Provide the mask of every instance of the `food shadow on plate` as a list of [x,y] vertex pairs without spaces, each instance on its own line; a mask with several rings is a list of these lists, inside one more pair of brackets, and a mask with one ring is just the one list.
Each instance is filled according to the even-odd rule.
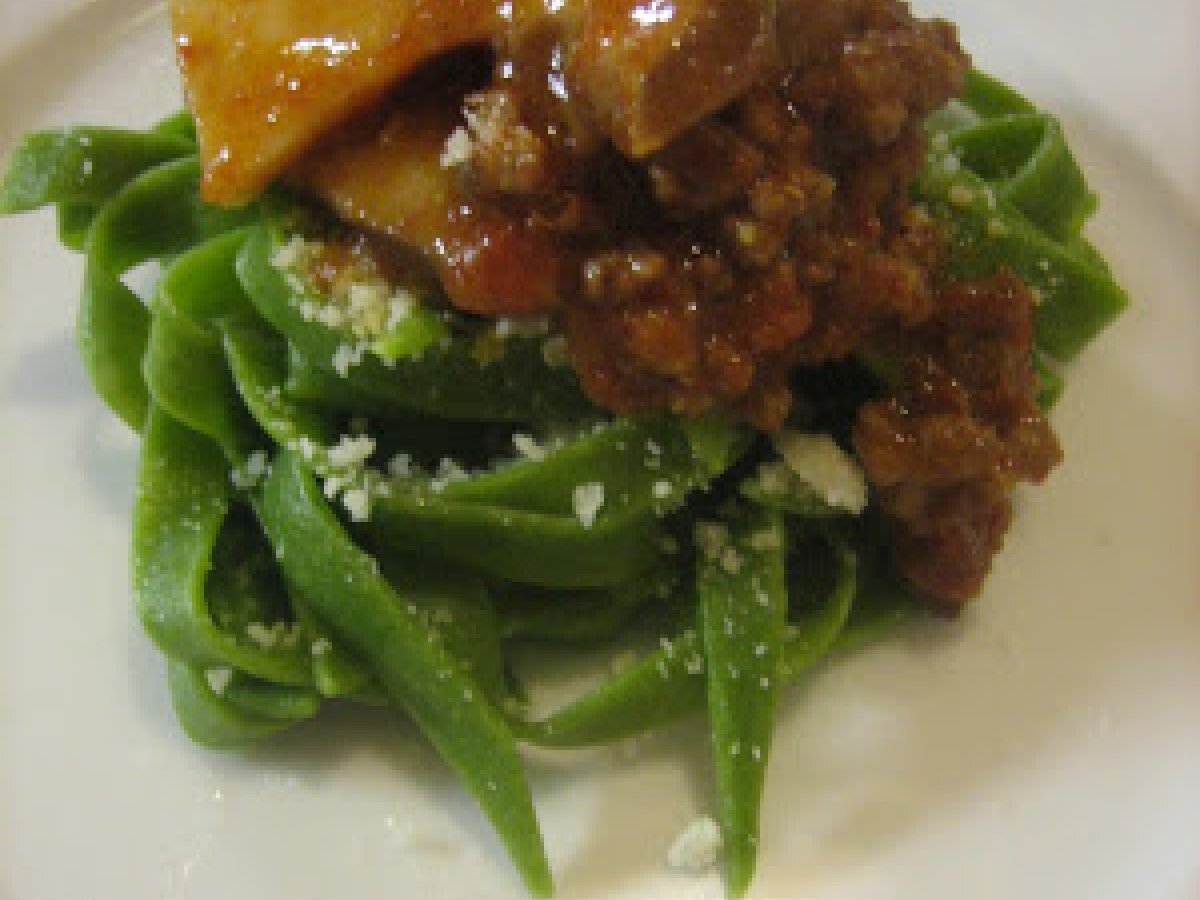
[[[165,752],[192,760],[187,766],[197,779],[229,798],[237,797],[241,807],[269,817],[271,810],[295,801],[296,796],[320,807],[322,797],[334,794],[359,804],[360,817],[351,833],[336,836],[333,821],[309,829],[332,829],[328,839],[344,841],[333,857],[353,866],[353,842],[377,845],[380,822],[389,830],[388,844],[398,855],[386,865],[403,866],[407,856],[435,859],[441,864],[456,858],[481,857],[499,884],[510,878],[513,898],[522,896],[519,882],[498,839],[456,777],[407,717],[388,708],[358,705],[345,701],[326,701],[318,716],[242,749],[214,749],[192,743],[178,724],[173,710],[162,657],[142,631],[131,609],[129,613],[129,689],[138,712]],[[236,841],[222,843],[221,853],[234,852]],[[430,812],[412,815],[413,808]]]
[[81,482],[106,515],[127,519],[132,502],[133,482],[137,456],[137,436],[111,414],[97,398],[80,361],[74,334],[61,330],[28,345],[8,367],[7,375],[0,387],[3,405],[19,416],[40,422],[51,419],[49,433],[59,433],[70,437],[75,471],[82,473]]
[[9,367],[9,374],[4,385],[4,404],[24,409],[57,409],[86,406],[94,402],[95,394],[79,361],[78,349],[72,332],[62,331],[49,336],[40,342],[26,346],[20,355]]

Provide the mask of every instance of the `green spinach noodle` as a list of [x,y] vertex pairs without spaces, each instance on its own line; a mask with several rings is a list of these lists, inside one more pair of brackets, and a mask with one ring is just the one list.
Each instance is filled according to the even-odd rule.
[[[495,334],[491,323],[452,309],[418,305],[360,340],[345,322],[325,323],[304,312],[322,288],[290,264],[323,235],[309,207],[279,188],[235,211],[208,206],[198,196],[200,169],[190,117],[182,113],[144,131],[78,126],[27,135],[16,147],[0,191],[0,214],[55,207],[62,243],[86,258],[78,318],[79,352],[100,398],[142,438],[132,530],[133,593],[140,622],[166,658],[170,693],[181,726],[194,741],[215,747],[242,747],[309,719],[333,701],[394,709],[412,721],[461,780],[498,833],[532,895],[548,896],[553,885],[521,759],[521,745],[576,747],[620,740],[690,716],[707,715],[712,736],[727,885],[734,896],[749,886],[759,845],[758,812],[780,689],[830,654],[857,648],[922,608],[888,563],[877,504],[845,502],[803,468],[782,468],[778,442],[718,416],[613,416],[589,403],[570,369],[547,362],[545,334],[511,333],[494,359],[478,352]],[[1057,121],[997,81],[971,71],[964,94],[928,122],[928,160],[912,191],[949,235],[949,269],[965,279],[1012,271],[1036,292],[1034,351],[1041,405],[1049,408],[1062,390],[1062,368],[1126,305],[1126,297],[1080,231],[1095,204]],[[553,647],[608,646],[631,622],[662,640],[596,688],[550,714],[534,717],[510,657],[517,642]],[[152,297],[144,304],[121,279],[147,260],[162,266]],[[820,448],[853,474],[841,420]],[[857,391],[880,371],[860,364]]]

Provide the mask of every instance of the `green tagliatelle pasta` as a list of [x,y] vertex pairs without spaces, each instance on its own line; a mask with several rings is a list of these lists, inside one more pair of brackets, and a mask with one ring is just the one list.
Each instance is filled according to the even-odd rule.
[[[758,843],[758,813],[779,689],[833,652],[860,646],[915,608],[883,559],[876,510],[853,516],[825,503],[802,479],[768,492],[753,473],[774,452],[749,432],[721,421],[603,416],[583,397],[569,369],[547,364],[541,337],[511,337],[495,359],[478,352],[488,327],[468,316],[416,301],[369,339],[304,313],[323,301],[318,287],[279,264],[297,234],[312,236],[312,217],[285,196],[271,196],[236,212],[213,209],[198,199],[199,168],[188,117],[179,115],[145,132],[80,127],[28,135],[15,151],[0,193],[3,214],[54,205],[63,242],[86,256],[78,329],[80,352],[102,400],[142,436],[132,541],[135,606],[147,632],[166,656],[171,697],[182,726],[196,742],[219,747],[243,746],[312,717],[330,699],[386,706],[410,718],[457,774],[497,830],[532,894],[548,895],[553,887],[520,757],[520,744],[568,747],[614,741],[706,711],[711,727],[728,889],[740,896],[752,879]],[[1095,203],[1055,121],[997,82],[973,72],[963,99],[932,120],[929,161],[914,190],[952,237],[951,270],[966,277],[1013,269],[1038,293],[1036,350],[1045,406],[1063,389],[1059,370],[1122,309],[1127,299],[1079,231]],[[604,644],[635,619],[660,640],[654,649],[561,709],[534,717],[510,653],[516,641],[573,646]],[[163,267],[151,300],[143,304],[121,278],[148,259]]]

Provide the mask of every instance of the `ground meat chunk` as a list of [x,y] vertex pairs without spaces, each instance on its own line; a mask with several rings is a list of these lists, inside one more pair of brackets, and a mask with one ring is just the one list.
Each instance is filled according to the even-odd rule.
[[[540,33],[534,51],[499,60],[492,85],[472,97],[466,113],[477,141],[462,177],[467,199],[501,211],[546,236],[546,266],[577,273],[556,313],[582,386],[597,404],[621,412],[667,409],[688,414],[725,409],[766,430],[780,426],[791,407],[787,373],[797,365],[813,365],[850,356],[881,331],[922,323],[932,309],[931,273],[941,262],[940,234],[911,207],[907,189],[924,161],[923,118],[958,91],[967,62],[949,25],[919,21],[898,0],[853,0],[819,21],[820,41],[771,67],[733,103],[683,132],[645,160],[630,160],[587,128],[557,85],[552,43]],[[797,10],[784,10],[781,40],[803,43]],[[454,300],[470,309],[503,313],[492,295],[482,304],[461,295]],[[455,263],[469,268],[477,259],[465,254]],[[514,309],[528,308],[528,301],[513,297]]]
[[648,173],[655,199],[668,213],[685,220],[699,214],[719,208],[738,199],[764,168],[763,151],[753,142],[742,138],[735,129],[718,121],[709,121],[692,128],[653,157],[648,167]]
[[903,577],[950,612],[977,593],[1011,519],[1011,489],[1020,481],[1041,482],[1062,456],[1057,439],[1036,404],[1036,381],[1031,362],[1033,323],[1032,294],[1018,278],[1002,273],[983,282],[951,284],[938,291],[935,312],[923,326],[879,340],[878,352],[898,363],[903,377],[892,397],[863,405],[853,435],[854,447],[877,494],[891,530],[893,559]]
[[921,118],[943,103],[947,95],[956,91],[962,55],[953,26],[939,20],[915,20],[905,4],[859,0],[783,0],[784,16],[781,43],[794,42],[790,99],[809,114],[821,117],[837,142],[852,152],[865,145],[879,147],[896,143],[914,118]]

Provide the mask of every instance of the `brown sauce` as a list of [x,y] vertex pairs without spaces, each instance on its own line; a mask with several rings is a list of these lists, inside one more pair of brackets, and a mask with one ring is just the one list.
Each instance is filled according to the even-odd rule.
[[980,283],[949,284],[937,293],[936,311],[921,327],[888,335],[888,350],[903,366],[902,382],[891,398],[866,404],[860,411],[853,437],[854,446],[888,518],[896,567],[909,581],[952,611],[979,591],[1011,518],[1011,491],[1018,481],[1041,482],[1062,457],[1058,441],[1037,405],[1031,362],[1034,305],[1029,289],[1015,276],[1003,273]]
[[[501,314],[551,308],[558,315],[584,388],[601,406],[625,412],[667,409],[687,414],[727,408],[763,429],[778,427],[790,408],[787,375],[793,366],[847,357],[877,330],[920,322],[931,311],[930,273],[939,249],[935,228],[911,210],[906,191],[923,160],[923,118],[957,92],[966,63],[949,25],[919,21],[894,0],[835,4],[842,12],[826,39],[785,66],[777,54],[736,99],[682,131],[656,151],[636,160],[617,148],[590,95],[573,93],[574,75],[593,48],[563,43],[585,26],[538,18],[518,23],[500,48],[492,84],[469,99],[475,115],[485,124],[460,175],[466,196],[547,237],[539,270],[553,271],[558,288],[537,305],[528,291],[512,295],[508,309],[496,292],[473,299],[465,287],[476,260],[458,257],[451,299],[468,309]],[[677,106],[690,103],[681,85]],[[789,35],[771,35],[783,46]],[[527,257],[514,262],[525,273]]]

